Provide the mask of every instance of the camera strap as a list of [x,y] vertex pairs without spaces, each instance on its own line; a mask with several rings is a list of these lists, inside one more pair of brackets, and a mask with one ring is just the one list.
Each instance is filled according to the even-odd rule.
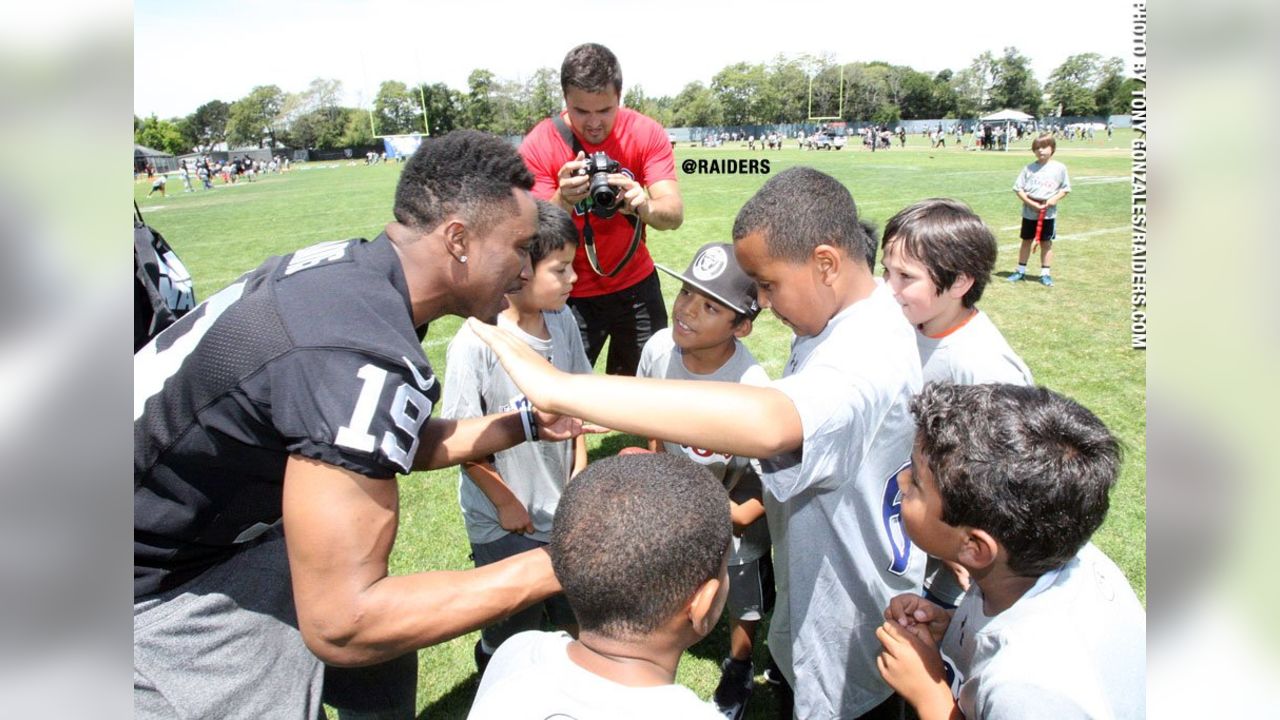
[[[632,240],[627,250],[619,262],[611,271],[605,272],[600,266],[594,241],[594,232],[591,226],[591,211],[584,212],[583,241],[584,249],[591,267],[596,274],[605,277],[613,277],[619,274],[634,255],[643,239],[643,225],[635,215],[622,214],[633,228]],[[564,119],[558,111],[552,116],[552,120],[563,141],[570,147],[575,159],[580,151],[587,156],[585,150]]]

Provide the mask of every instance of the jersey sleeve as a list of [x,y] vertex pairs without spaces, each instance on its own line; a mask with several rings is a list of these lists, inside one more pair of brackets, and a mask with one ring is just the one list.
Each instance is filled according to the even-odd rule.
[[405,358],[398,361],[358,351],[320,348],[292,352],[271,365],[271,418],[290,453],[318,460],[374,478],[387,478],[410,472],[422,429],[431,414],[433,403],[439,392],[429,366],[418,367]]
[[483,397],[492,353],[464,323],[450,343],[447,352],[447,370],[440,414],[442,418],[456,420],[480,417],[488,413]]

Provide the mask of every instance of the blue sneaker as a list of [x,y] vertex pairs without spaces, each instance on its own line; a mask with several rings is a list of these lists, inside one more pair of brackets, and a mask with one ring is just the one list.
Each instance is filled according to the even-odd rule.
[[1054,283],[1049,275],[1041,275],[1040,280],[1041,284],[1047,287],[1052,287]]
[[1007,278],[1009,282],[1015,282],[1022,281],[1025,277],[1025,273],[1019,271],[1015,271]]

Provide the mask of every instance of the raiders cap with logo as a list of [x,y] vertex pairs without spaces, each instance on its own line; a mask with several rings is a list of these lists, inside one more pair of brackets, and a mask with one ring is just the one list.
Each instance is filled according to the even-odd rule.
[[760,313],[756,284],[740,267],[735,257],[732,243],[708,243],[699,248],[685,272],[681,274],[659,264],[658,268],[690,285],[740,314],[753,319]]

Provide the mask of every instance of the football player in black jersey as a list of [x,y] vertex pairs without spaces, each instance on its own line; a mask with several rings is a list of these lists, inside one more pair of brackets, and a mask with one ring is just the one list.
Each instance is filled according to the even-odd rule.
[[[344,687],[344,698],[325,694],[325,702],[389,717],[412,716],[417,649],[463,634],[559,591],[546,551],[535,550],[483,568],[389,576],[387,562],[398,527],[397,475],[475,460],[529,439],[564,440],[583,433],[582,422],[529,409],[456,422],[429,417],[440,387],[420,344],[429,322],[444,315],[493,317],[531,275],[527,248],[537,228],[531,176],[513,147],[496,136],[462,130],[424,143],[406,165],[395,194],[394,219],[373,242],[359,239],[324,243],[265,261],[164,331],[135,356],[135,712],[138,717],[316,717],[321,697],[323,667],[390,664],[385,671],[330,675],[328,683]],[[388,678],[400,680],[395,690],[367,687]]]

